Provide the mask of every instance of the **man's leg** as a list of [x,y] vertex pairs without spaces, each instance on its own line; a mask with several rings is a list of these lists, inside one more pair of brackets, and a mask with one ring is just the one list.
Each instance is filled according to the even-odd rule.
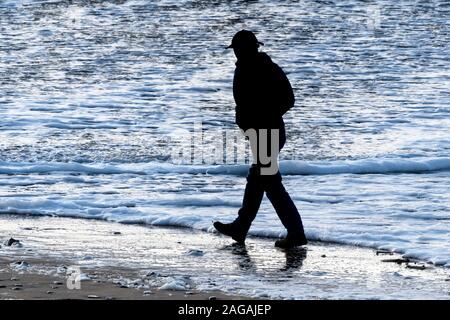
[[255,218],[259,209],[261,203],[264,195],[264,190],[260,182],[260,168],[255,164],[250,167],[244,194],[242,206],[238,213],[238,217],[234,222],[238,223],[248,230],[251,224]]
[[[277,173],[273,175],[261,175],[260,179],[264,190],[268,199],[269,199],[282,223],[287,230],[288,234],[286,238],[275,243],[276,246],[287,248],[308,243],[307,242],[304,232],[303,224],[299,213],[294,203],[282,183],[282,178],[280,173],[278,170]],[[282,126],[280,130],[279,139],[279,152],[282,149],[286,141],[284,126]],[[272,139],[277,137],[272,135],[271,135],[267,143],[270,145]],[[278,154],[273,159],[273,161],[278,161]]]
[[282,183],[281,175],[278,171],[277,175],[262,177],[264,180],[264,187],[267,197],[271,202],[276,212],[282,223],[287,230],[290,237],[294,237],[298,239],[306,239],[305,237],[303,225],[300,215],[294,203]]
[[254,159],[254,164],[250,168],[247,177],[247,183],[245,188],[242,206],[238,212],[238,217],[231,223],[226,224],[219,222],[215,222],[213,225],[219,232],[230,237],[240,243],[245,242],[245,239],[252,222],[255,218],[258,211],[264,195],[264,189],[261,184],[260,175],[261,172],[258,163],[257,148],[258,150],[258,141],[256,131],[252,131],[255,134],[251,135],[252,132],[248,132],[249,136],[248,136]]
[[242,206],[238,213],[238,217],[231,223],[214,222],[214,227],[221,233],[230,237],[239,243],[244,243],[249,229],[253,220],[255,218],[259,208],[264,194],[264,190],[260,184],[259,179],[259,169],[256,165],[252,165],[249,171]]

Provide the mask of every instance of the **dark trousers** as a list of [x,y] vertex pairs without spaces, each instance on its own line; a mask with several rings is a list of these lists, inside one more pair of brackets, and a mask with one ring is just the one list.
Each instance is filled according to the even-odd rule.
[[[250,167],[247,180],[242,206],[238,213],[238,217],[235,221],[248,229],[256,216],[263,198],[265,192],[268,199],[269,199],[282,223],[287,230],[289,235],[300,237],[304,237],[304,231],[302,221],[299,213],[295,205],[282,183],[282,178],[279,171],[271,175],[261,175],[261,169],[262,165],[258,158],[253,160],[255,163]],[[286,140],[284,125],[279,131],[279,153],[284,145]],[[270,142],[271,135],[268,133],[268,143],[270,148]],[[258,141],[261,135],[258,134]],[[249,143],[252,143],[251,138]]]

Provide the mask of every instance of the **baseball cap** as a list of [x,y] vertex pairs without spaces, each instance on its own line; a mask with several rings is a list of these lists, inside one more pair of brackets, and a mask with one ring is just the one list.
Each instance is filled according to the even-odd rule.
[[232,48],[234,48],[247,45],[254,45],[258,46],[260,45],[264,45],[263,43],[258,41],[254,33],[250,31],[246,30],[241,30],[234,35],[231,43],[227,48],[227,49]]

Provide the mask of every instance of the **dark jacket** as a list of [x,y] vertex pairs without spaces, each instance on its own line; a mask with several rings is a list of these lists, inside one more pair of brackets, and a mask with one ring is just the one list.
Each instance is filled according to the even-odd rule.
[[236,122],[239,127],[244,130],[251,128],[259,129],[262,128],[280,128],[284,125],[281,117],[294,105],[295,100],[292,88],[288,79],[283,71],[278,65],[274,63],[268,55],[264,53],[258,53],[254,60],[244,63],[239,60],[236,64],[233,85],[233,93],[236,105]]

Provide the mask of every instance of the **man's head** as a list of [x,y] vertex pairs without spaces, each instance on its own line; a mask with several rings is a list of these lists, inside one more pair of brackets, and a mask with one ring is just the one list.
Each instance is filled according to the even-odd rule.
[[258,53],[258,49],[260,45],[263,45],[263,43],[259,42],[253,32],[246,30],[241,30],[234,35],[232,42],[227,48],[233,48],[235,54],[238,60],[244,60],[252,57]]

